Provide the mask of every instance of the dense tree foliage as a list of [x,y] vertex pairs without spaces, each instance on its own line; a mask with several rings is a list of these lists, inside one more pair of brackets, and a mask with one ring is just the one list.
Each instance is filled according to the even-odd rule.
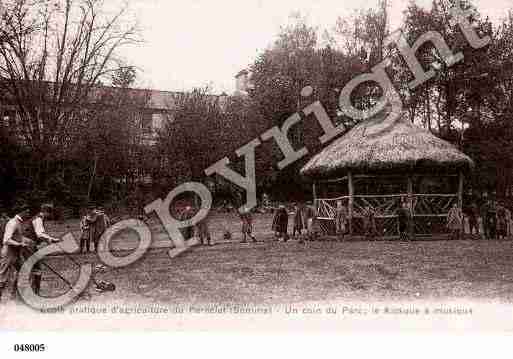
[[[451,0],[433,0],[431,7],[424,8],[411,1],[404,13],[402,30],[410,45],[428,31],[439,31],[454,53],[463,52],[465,60],[448,68],[432,44],[427,43],[415,53],[425,70],[436,69],[436,76],[415,89],[407,87],[413,76],[394,46],[383,46],[390,32],[388,0],[381,0],[375,9],[362,9],[347,17],[341,17],[329,28],[323,30],[309,24],[308,18],[296,13],[270,46],[256,57],[250,67],[252,87],[247,96],[227,97],[214,96],[208,88],[177,94],[169,106],[175,108],[158,135],[156,146],[147,146],[140,123],[148,108],[148,91],[131,89],[138,77],[136,69],[121,62],[117,54],[120,47],[138,42],[137,29],[124,19],[125,9],[109,17],[100,0],[6,0],[0,36],[0,87],[3,103],[18,111],[19,119],[17,124],[2,124],[0,169],[3,206],[11,206],[15,191],[54,198],[63,203],[83,203],[90,200],[124,203],[140,191],[140,184],[149,181],[164,194],[174,186],[187,181],[205,181],[204,169],[223,158],[229,156],[233,169],[243,173],[243,162],[234,154],[236,150],[274,126],[281,126],[288,117],[319,99],[333,122],[351,127],[356,123],[340,113],[339,93],[349,81],[387,58],[393,60],[387,71],[397,88],[412,121],[455,144],[475,160],[477,167],[473,181],[475,191],[496,191],[500,197],[510,195],[513,179],[513,161],[509,155],[513,149],[513,13],[509,12],[500,24],[479,16],[479,8],[471,20],[480,37],[491,36],[490,44],[477,50],[470,46],[458,26],[450,23]],[[274,141],[262,141],[256,152],[258,189],[283,198],[309,196],[309,190],[298,176],[298,170],[309,157],[279,172],[276,165],[283,157]],[[318,122],[301,114],[303,121],[292,128],[289,136],[295,148],[306,146],[310,156],[324,148],[318,139],[322,132]],[[382,93],[375,84],[366,83],[355,90],[351,99],[357,108],[369,108]],[[219,178],[211,178],[209,183],[218,196],[236,196],[236,187]],[[303,98],[300,91],[309,84],[314,90],[312,96]],[[107,92],[102,84],[110,85]]]

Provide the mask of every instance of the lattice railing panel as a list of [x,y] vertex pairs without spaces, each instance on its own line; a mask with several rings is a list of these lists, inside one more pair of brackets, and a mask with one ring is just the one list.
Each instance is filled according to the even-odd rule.
[[331,219],[335,218],[336,211],[337,201],[342,201],[343,205],[347,207],[349,203],[349,197],[341,197],[334,199],[320,199],[316,201],[317,215],[320,218]]
[[328,235],[330,236],[335,234],[336,230],[335,228],[335,224],[334,220],[326,219],[319,219],[317,220],[319,233],[321,235]]
[[447,226],[447,219],[445,216],[441,217],[433,217],[435,216],[425,217],[420,216],[415,218],[414,224],[415,226],[415,235],[435,235],[446,234],[448,233]]
[[[407,194],[400,194],[396,195],[365,196],[359,195],[353,196],[353,213],[352,226],[354,235],[364,235],[363,220],[363,214],[366,207],[371,207],[375,214],[378,235],[387,236],[394,236],[398,235],[397,210],[400,208],[402,199],[407,199]],[[458,195],[436,194],[416,194],[411,198],[413,199],[414,233],[418,235],[447,233],[446,222],[447,224],[447,214],[454,203],[458,203]],[[348,196],[338,198],[332,199],[319,199],[316,201],[317,217],[323,219],[320,225],[321,233],[331,235],[335,233],[335,227],[334,220],[336,213],[336,203],[340,199],[346,207],[350,201]]]
[[416,195],[414,198],[414,206],[413,206],[415,215],[421,216],[424,215],[447,215],[449,211],[453,204],[458,202],[458,195]]
[[396,211],[401,205],[401,195],[392,195],[388,196],[355,196],[353,206],[353,217],[362,217],[366,207],[372,208],[374,212],[376,217],[387,217],[394,216]]

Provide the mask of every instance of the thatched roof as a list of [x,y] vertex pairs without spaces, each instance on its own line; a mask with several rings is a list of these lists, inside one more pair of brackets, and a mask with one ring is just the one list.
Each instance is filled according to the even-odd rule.
[[334,178],[342,176],[350,170],[356,173],[381,172],[436,172],[440,171],[453,172],[470,170],[474,165],[472,160],[451,144],[437,137],[430,132],[415,125],[410,122],[405,112],[391,122],[385,121],[387,114],[383,113],[373,118],[363,121],[311,159],[301,170],[302,175],[312,178]]

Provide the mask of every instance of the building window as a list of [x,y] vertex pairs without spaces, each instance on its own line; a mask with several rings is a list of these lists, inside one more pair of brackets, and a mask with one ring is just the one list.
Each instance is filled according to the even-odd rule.
[[152,134],[153,130],[153,114],[150,112],[143,112],[142,116],[141,125],[143,133],[147,135]]

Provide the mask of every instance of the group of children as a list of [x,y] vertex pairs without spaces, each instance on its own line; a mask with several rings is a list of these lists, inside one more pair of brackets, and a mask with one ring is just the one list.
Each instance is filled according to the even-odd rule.
[[[316,240],[319,233],[319,221],[316,210],[311,202],[306,205],[300,204],[294,204],[292,232],[292,238],[299,236],[299,240],[303,239],[302,235],[304,230],[306,230],[306,240]],[[335,234],[340,240],[344,240],[346,236],[350,234],[350,219],[348,207],[344,204],[342,200],[337,200],[333,218],[335,226]],[[273,220],[272,229],[276,237],[281,238],[286,242],[289,238],[287,231],[289,214],[284,205],[280,205],[276,211]],[[363,231],[366,239],[373,240],[379,236],[379,232],[376,224],[376,214],[374,210],[371,206],[366,206],[362,212]],[[408,240],[411,223],[411,215],[407,201],[403,200],[400,207],[396,213],[398,220],[398,229],[400,240]]]
[[[191,221],[190,225],[182,230],[183,235],[185,240],[188,240],[195,236],[196,236],[200,239],[201,245],[213,245],[209,229],[209,219],[207,215],[207,218],[202,219],[200,222],[193,226]],[[196,213],[198,208],[195,208],[191,205],[187,205],[180,211],[179,209],[179,220],[186,222],[190,222]]]
[[[294,205],[292,229],[292,238],[296,239],[297,238],[302,241],[304,238],[302,233],[306,232],[306,239],[311,240],[315,239],[317,234],[316,221],[316,211],[311,202],[306,204],[295,203]],[[272,230],[275,235],[275,237],[283,239],[284,243],[290,239],[288,233],[289,213],[284,205],[280,205],[274,212],[274,215],[272,225]]]
[[82,218],[80,224],[81,231],[80,240],[80,253],[87,253],[91,251],[91,243],[93,247],[93,251],[98,252],[98,248],[99,240],[106,229],[110,227],[111,223],[110,219],[105,213],[102,208],[97,208],[93,205],[89,206],[86,214]]
[[[474,202],[466,209],[465,214],[468,219],[469,230],[471,235],[475,235],[484,239],[497,239],[502,240],[506,239],[512,235],[512,214],[504,201],[488,200],[480,207]],[[463,213],[460,214],[463,221]],[[482,231],[479,229],[482,225]]]
[[[306,230],[307,239],[314,239],[317,232],[314,227],[315,223],[316,212],[311,203],[306,205],[300,204],[294,205],[292,238],[301,238]],[[209,220],[208,216],[195,225],[188,226],[182,230],[183,235],[186,240],[196,236],[200,241],[200,245],[213,245],[209,228]],[[279,208],[274,210],[274,215],[272,229],[276,237],[283,239],[286,243],[290,238],[288,233],[289,213],[284,205],[280,205]],[[242,243],[247,243],[250,241],[256,244],[257,240],[253,233],[253,214],[251,209],[244,207],[237,212],[241,222]],[[179,219],[185,222],[189,221],[197,211],[193,206],[187,205],[179,213]]]

